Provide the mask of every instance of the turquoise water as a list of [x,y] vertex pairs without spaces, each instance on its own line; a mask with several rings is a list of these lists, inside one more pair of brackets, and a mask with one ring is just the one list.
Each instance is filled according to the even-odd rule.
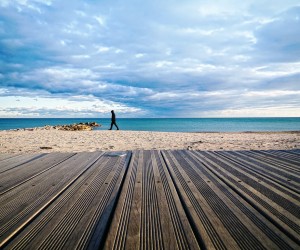
[[[131,118],[121,118],[117,119],[117,124],[121,130],[159,131],[178,132],[230,132],[253,131],[293,131],[300,130],[300,117],[296,118],[161,118],[143,118],[139,119]],[[0,118],[0,130],[5,130],[23,128],[41,127],[47,125],[60,125],[84,122],[90,122],[94,121],[102,125],[98,130],[107,130],[110,126],[110,119],[96,118],[65,118],[67,119],[59,118]]]

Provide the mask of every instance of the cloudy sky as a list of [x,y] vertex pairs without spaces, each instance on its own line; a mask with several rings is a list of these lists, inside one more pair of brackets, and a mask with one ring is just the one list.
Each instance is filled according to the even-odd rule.
[[300,116],[300,0],[183,0],[97,0],[0,0],[0,117],[109,117],[111,108],[116,110],[118,117],[219,117]]

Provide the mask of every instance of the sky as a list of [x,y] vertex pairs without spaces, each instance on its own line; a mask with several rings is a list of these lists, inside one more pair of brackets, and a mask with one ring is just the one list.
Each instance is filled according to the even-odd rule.
[[0,117],[110,117],[110,111],[114,109],[118,117],[293,117],[300,117],[300,0],[183,0],[74,0],[70,1],[54,0],[0,0]]

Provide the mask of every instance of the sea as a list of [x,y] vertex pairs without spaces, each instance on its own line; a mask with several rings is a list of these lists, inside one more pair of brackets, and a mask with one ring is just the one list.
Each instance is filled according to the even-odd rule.
[[[287,118],[277,117],[270,118],[121,118],[117,119],[117,124],[121,130],[136,131],[150,131],[173,132],[243,132],[266,131],[300,131],[300,117]],[[64,125],[77,123],[96,122],[102,126],[94,130],[106,130],[110,128],[110,118],[0,118],[0,130],[9,130],[29,128],[40,127],[47,125]]]

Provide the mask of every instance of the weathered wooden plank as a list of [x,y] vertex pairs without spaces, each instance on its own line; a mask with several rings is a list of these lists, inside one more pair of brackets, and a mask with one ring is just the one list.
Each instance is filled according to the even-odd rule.
[[61,154],[37,155],[36,159],[29,155],[0,158],[0,187],[0,249],[97,249],[101,248],[112,249],[194,249],[200,248],[209,249],[299,249],[300,212],[299,177],[297,165],[297,151],[289,151],[251,152],[246,151],[232,152],[162,151],[135,151],[131,159],[131,152]]
[[294,149],[296,150],[272,150],[260,151],[256,150],[255,152],[261,154],[273,156],[275,158],[284,162],[284,163],[289,162],[290,162],[297,165],[299,170],[300,164],[300,150],[298,149]]
[[[131,157],[131,152],[127,152],[127,157],[123,154],[119,160],[118,159],[119,164],[112,179],[108,188],[103,196],[102,201],[101,207],[98,208],[94,216],[94,224],[91,225],[95,228],[92,230],[86,230],[86,234],[92,231],[91,237],[87,238],[85,243],[88,249],[98,249],[103,248],[105,238],[111,219],[114,214],[113,213],[121,192],[122,187]],[[80,249],[83,245],[81,240]],[[98,193],[102,194],[102,190]]]
[[300,159],[298,163],[298,161],[294,161],[289,158],[289,156],[286,156],[286,158],[283,158],[273,154],[268,153],[264,151],[260,152],[261,151],[244,151],[243,154],[248,155],[253,158],[258,159],[265,162],[266,163],[273,164],[276,166],[277,166],[282,169],[286,169],[286,170],[295,172],[299,174],[300,172]]
[[259,175],[263,178],[271,179],[271,180],[279,183],[279,184],[292,190],[295,192],[300,194],[300,174],[296,171],[290,169],[288,170],[284,168],[280,167],[280,165],[276,165],[276,163],[272,164],[266,162],[259,158],[254,157],[243,152],[223,152],[219,151],[221,152],[216,152],[216,154],[226,157],[229,161],[237,163],[242,168],[250,170]]
[[[106,155],[102,157],[77,180],[47,209],[20,235],[16,239],[9,247],[13,246],[23,248],[26,244],[26,248],[33,249],[39,248],[62,249],[100,249],[108,224],[109,219],[113,210],[128,163],[130,156],[130,152],[120,157],[113,157]],[[33,240],[29,239],[34,236]]]
[[72,153],[53,153],[39,158],[22,165],[16,168],[9,169],[1,174],[0,185],[0,195],[1,195],[10,190],[23,183],[28,181],[37,176],[47,171],[56,166],[60,163],[70,158],[75,154]]
[[221,179],[261,213],[265,216],[293,240],[299,244],[300,240],[300,223],[299,219],[300,215],[300,201],[298,193],[293,193],[293,197],[281,191],[278,183],[273,182],[272,185],[263,180],[258,179],[258,176],[243,169],[237,164],[231,162],[211,152],[198,151],[192,153],[198,156],[199,161],[203,163],[206,167]]
[[[243,151],[239,153],[241,153],[244,155],[246,155],[254,159],[259,160],[267,164],[273,165],[279,169],[284,170],[295,173],[299,175],[300,173],[300,168],[299,163],[294,162],[289,160],[288,155],[287,158],[282,158],[274,154],[272,154],[267,151]],[[235,152],[237,151],[233,151],[231,152]]]
[[0,196],[0,242],[0,246],[7,242],[29,224],[30,224],[33,219],[38,214],[54,200],[72,183],[88,169],[99,157],[99,153],[82,153],[76,155],[57,165],[57,167],[41,174],[7,192]]
[[132,158],[116,210],[105,244],[105,249],[200,249],[182,206],[162,157],[158,151],[135,151]]
[[1,177],[1,173],[2,173],[16,167],[23,165],[41,157],[45,155],[46,154],[23,154],[25,155],[20,155],[13,157],[0,161],[0,179]]
[[[165,157],[169,168],[183,201],[191,214],[193,221],[200,220],[199,224],[196,224],[196,228],[202,236],[203,232],[202,224],[207,237],[203,238],[206,247],[219,249],[224,248],[233,249],[261,249],[265,248],[270,249],[291,248],[297,245],[282,233],[231,189],[221,180],[200,163],[195,155],[187,151],[162,151]],[[197,211],[192,214],[193,210]]]
[[98,153],[96,160],[90,162],[89,166],[83,165],[76,161],[73,163],[81,165],[82,171],[80,175],[65,187],[55,200],[53,200],[49,206],[44,208],[23,230],[5,247],[8,249],[35,249],[39,248],[56,249],[81,249],[86,248],[99,249],[101,243],[110,217],[117,198],[130,156],[130,152],[120,157],[115,157],[111,156],[107,153],[102,156]]
[[284,150],[284,152],[289,152],[287,153],[293,154],[300,155],[300,149],[295,149],[291,150]]
[[0,153],[0,161],[15,157],[20,155],[21,154],[16,154],[4,153]]
[[229,233],[224,227],[217,216],[213,213],[205,200],[202,196],[198,191],[194,184],[187,175],[184,170],[185,166],[181,166],[183,165],[182,159],[177,159],[174,154],[175,151],[162,151],[163,155],[173,180],[177,188],[177,190],[186,209],[186,212],[189,216],[190,222],[194,222],[194,229],[195,233],[198,237],[202,239],[202,243],[205,249],[226,249],[227,246],[230,249],[234,249],[238,248],[237,244],[232,238]]
[[212,152],[200,152],[208,158],[210,158],[216,163],[217,163],[226,170],[237,177],[239,181],[245,183],[251,187],[257,190],[262,194],[271,199],[280,206],[281,206],[300,219],[299,207],[300,197],[299,193],[293,191],[285,187],[278,183],[273,181],[269,178],[257,173],[250,168],[246,168],[242,165],[235,162],[228,158],[223,157],[219,154]]

